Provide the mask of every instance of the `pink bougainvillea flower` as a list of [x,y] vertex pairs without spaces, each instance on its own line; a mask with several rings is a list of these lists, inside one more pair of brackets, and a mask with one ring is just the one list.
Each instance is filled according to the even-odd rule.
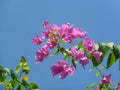
[[72,27],[68,24],[62,24],[61,30],[58,31],[58,34],[61,39],[62,37],[62,41],[63,40],[66,42],[71,43],[73,38],[74,38],[72,34]]
[[103,84],[107,85],[111,83],[112,82],[111,78],[111,74],[107,74],[109,75],[104,75],[101,81],[101,84]]
[[35,38],[32,38],[32,43],[35,45],[40,45],[42,43],[42,39],[38,37],[38,36],[37,34]]
[[95,46],[94,41],[87,38],[87,39],[82,42],[82,44],[87,50],[91,52],[95,51]]
[[36,51],[35,60],[36,58],[36,63],[42,62],[44,58],[44,54],[40,51],[42,50],[38,51],[40,50]]
[[120,82],[116,84],[116,86],[117,90],[120,90]]
[[72,34],[74,37],[75,38],[85,38],[86,36],[86,32],[83,31],[79,28],[73,28]]
[[60,30],[61,30],[61,26],[60,28],[59,26],[55,24],[48,30],[51,32],[55,34],[56,33]]
[[68,75],[73,75],[75,70],[75,67],[73,65],[67,69]]
[[103,53],[99,51],[95,51],[93,56],[94,56],[96,60],[100,61],[100,58],[102,54]]
[[42,38],[44,39],[49,37],[49,32],[47,30],[43,30],[41,34],[42,34]]
[[54,48],[58,43],[58,41],[55,35],[51,35],[53,36],[50,36],[47,43],[46,42],[46,46],[50,49]]
[[75,56],[76,56],[77,61],[78,60],[81,60],[82,58],[86,57],[86,56],[85,52],[81,51],[77,51]]
[[57,44],[57,42],[47,42],[46,44],[49,49],[50,49],[54,48]]
[[81,58],[79,61],[81,65],[82,63],[83,69],[85,65],[89,63],[90,60],[86,57]]
[[72,66],[70,67],[65,70],[61,72],[59,78],[62,79],[66,78],[67,75],[73,75],[75,68],[76,67]]
[[43,24],[43,27],[48,28],[52,27],[50,26],[52,25],[47,22],[49,21],[45,21],[41,24]]
[[59,61],[51,67],[53,77],[58,74],[62,72],[68,68],[68,64],[62,60]]
[[53,77],[58,74],[60,74],[59,78],[62,79],[63,79],[68,75],[73,75],[75,69],[74,66],[69,67],[69,65],[65,62],[63,60],[59,60],[61,61],[57,61],[59,62],[57,63],[53,66],[51,68]]
[[38,50],[37,50],[35,58],[36,59],[36,63],[42,62],[44,58],[48,56],[49,55],[49,51],[48,47],[44,46],[43,47]]
[[82,63],[83,68],[86,64],[88,64],[90,60],[86,57],[86,53],[82,51],[77,51],[75,47],[74,47],[69,51],[70,55],[71,53],[73,57],[74,55],[76,59],[81,65]]
[[85,38],[86,36],[86,32],[84,32],[79,28],[75,28],[71,25],[67,23],[64,24],[63,23],[61,27],[58,31],[58,35],[61,39],[62,37],[62,40],[68,43],[72,43],[73,40],[77,38]]
[[66,24],[62,24],[62,28],[63,30],[67,30],[71,28],[71,26],[69,24],[65,23]]
[[75,56],[77,52],[76,48],[74,47],[69,51],[68,51],[71,55]]
[[86,64],[88,64],[90,60],[87,58],[85,52],[81,51],[78,51],[76,55],[77,62],[78,60],[81,65],[82,63],[83,68]]

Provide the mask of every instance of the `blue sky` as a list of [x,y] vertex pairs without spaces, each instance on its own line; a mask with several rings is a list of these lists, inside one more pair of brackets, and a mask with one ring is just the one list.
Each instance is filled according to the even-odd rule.
[[[60,58],[60,56],[56,57],[51,57],[36,65],[35,62],[34,56],[36,51],[39,47],[34,46],[31,42],[31,38],[32,38],[37,34],[39,34],[43,28],[41,24],[42,22],[46,20],[53,24],[57,24],[60,25],[63,23],[69,22],[69,23],[73,24],[77,27],[79,27],[88,32],[88,37],[92,39],[96,42],[100,41],[103,42],[112,42],[112,41],[116,44],[120,44],[120,0],[0,0],[0,65],[2,65],[6,67],[14,69],[17,64],[18,64],[19,60],[22,55],[27,59],[27,61],[31,68],[30,80],[36,82],[42,89],[43,90],[76,90],[85,90],[86,86],[93,82],[97,83],[98,82],[100,78],[95,77],[95,72],[89,72],[88,74],[89,69],[91,66],[91,64],[87,65],[86,69],[85,70],[79,65],[75,72],[74,76],[61,80],[60,80],[57,75],[55,78],[52,78],[50,68],[54,63],[58,61],[58,58]],[[118,63],[115,63],[108,71],[107,69],[105,73],[113,73],[112,79],[113,78],[115,82],[116,82],[120,80],[119,76],[120,72],[118,72]]]

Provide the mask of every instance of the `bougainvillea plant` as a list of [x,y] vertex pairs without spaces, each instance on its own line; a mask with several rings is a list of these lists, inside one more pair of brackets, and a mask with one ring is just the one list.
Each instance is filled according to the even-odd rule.
[[[46,58],[47,57],[53,55],[55,56],[59,55],[59,54],[64,56],[64,58],[62,58],[55,63],[50,69],[51,69],[52,75],[54,77],[59,74],[59,78],[62,79],[63,79],[74,74],[74,72],[77,67],[77,65],[82,65],[83,69],[85,69],[86,65],[90,63],[88,62],[92,62],[91,71],[96,70],[97,70],[96,75],[97,76],[101,76],[101,81],[96,84],[93,83],[88,86],[87,86],[86,90],[94,89],[95,90],[120,90],[120,84],[119,80],[118,83],[114,85],[115,84],[112,84],[111,74],[104,74],[103,75],[102,70],[107,69],[109,69],[115,62],[119,60],[119,71],[120,69],[120,46],[113,43],[112,42],[108,43],[99,43],[101,42],[96,43],[88,37],[87,36],[87,32],[83,31],[81,28],[75,27],[72,25],[68,23],[65,23],[60,26],[56,24],[49,24],[47,21],[43,22],[43,27],[47,29],[41,32],[40,38],[39,35],[36,35],[36,37],[32,38],[32,43],[35,45],[40,45],[40,47],[36,52],[35,56],[36,62],[37,64],[44,61]],[[6,90],[14,90],[12,89],[19,90],[40,90],[38,86],[34,83],[29,81],[28,79],[28,75],[30,71],[30,67],[28,66],[26,61],[24,57],[22,55],[20,62],[17,66],[15,70],[15,71],[0,66],[0,85],[4,86]],[[107,62],[106,66],[100,66],[100,65],[107,57]],[[52,50],[52,52],[49,51]],[[70,63],[67,62],[69,61]]]
[[[120,69],[120,46],[116,45],[113,43],[112,42],[108,43],[94,43],[94,40],[92,40],[87,37],[87,33],[80,28],[74,26],[69,24],[70,23],[65,23],[60,26],[56,24],[49,24],[47,21],[43,22],[43,27],[47,29],[41,32],[40,38],[37,34],[36,37],[32,39],[32,43],[35,45],[40,45],[40,48],[36,51],[35,60],[36,58],[36,63],[42,62],[46,59],[45,58],[52,54],[56,56],[63,53],[64,57],[59,60],[52,66],[51,67],[52,76],[55,77],[53,76],[59,75],[59,78],[62,79],[66,78],[69,75],[73,75],[77,65],[81,64],[83,67],[84,68],[90,62],[92,62],[93,65],[92,68],[97,68],[95,69],[99,71],[95,74],[98,76],[100,75],[102,79],[101,80],[98,85],[94,86],[96,85],[93,84],[87,87],[87,90],[93,88],[96,90],[109,90],[113,87],[111,83],[112,82],[111,78],[111,74],[107,74],[105,75],[101,73],[101,68],[98,68],[98,66],[102,63],[104,58],[107,57],[107,63],[105,67],[107,69],[111,67],[118,59],[119,61],[119,71]],[[120,90],[120,86],[119,81],[114,88],[114,90]],[[51,48],[52,49],[54,50],[54,53],[50,53]],[[68,59],[71,63],[67,63]],[[66,45],[67,47],[67,48],[65,47]]]
[[26,59],[22,56],[19,63],[16,67],[14,71],[11,69],[5,68],[1,66],[0,67],[0,85],[3,86],[4,89],[2,90],[41,90],[39,88],[35,83],[28,80],[29,79],[28,75],[30,72],[30,68],[27,64]]

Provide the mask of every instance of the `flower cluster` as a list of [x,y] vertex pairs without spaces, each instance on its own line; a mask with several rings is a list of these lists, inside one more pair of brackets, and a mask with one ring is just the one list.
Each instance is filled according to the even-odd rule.
[[112,82],[111,78],[111,74],[107,74],[109,75],[104,75],[101,81],[101,84],[107,85],[111,83]]
[[[98,85],[90,84],[92,85],[88,86],[88,90],[90,90],[90,88],[94,88],[94,90],[110,90],[114,88],[116,90],[120,90],[120,83],[119,81],[116,85],[112,85],[111,82],[112,82],[111,78],[111,74],[109,74],[103,75],[100,70],[102,70],[96,66],[100,65],[103,60],[103,59],[109,52],[110,50],[110,53],[108,57],[107,68],[109,68],[114,62],[111,60],[116,59],[116,61],[119,57],[119,51],[118,53],[119,48],[112,43],[107,43],[109,44],[103,43],[101,43],[95,44],[93,40],[89,39],[86,32],[77,27],[74,27],[68,23],[65,23],[60,26],[56,24],[51,24],[46,21],[44,22],[43,23],[43,27],[47,30],[43,30],[41,33],[41,38],[36,35],[36,37],[32,39],[32,43],[35,45],[39,45],[42,44],[42,46],[36,51],[35,60],[36,58],[36,63],[42,62],[45,58],[49,56],[51,48],[52,49],[56,50],[55,51],[52,55],[64,54],[64,59],[65,60],[61,59],[51,67],[52,76],[54,77],[59,74],[59,78],[62,79],[67,78],[65,77],[73,75],[77,64],[77,63],[81,64],[85,69],[85,65],[87,65],[91,60],[93,65],[98,71],[95,76],[99,76],[99,74],[102,78]],[[76,39],[80,41],[79,42],[78,45],[74,46],[71,46],[73,43],[73,44]],[[65,44],[63,43],[66,43],[70,45],[68,48],[65,48]],[[70,59],[70,63],[65,62]],[[62,43],[63,44],[64,44],[64,45],[62,47]],[[44,43],[42,42],[45,41]]]
[[[34,39],[33,37],[32,42],[34,45],[38,45],[42,44],[43,40],[46,39],[47,39],[47,42],[40,48],[36,51],[36,53],[35,58],[37,63],[41,62],[49,55],[50,49],[52,49],[56,47],[59,47],[57,51],[58,53],[62,53],[62,54],[70,56],[75,58],[75,61],[79,62],[83,67],[90,62],[90,58],[88,57],[86,53],[89,52],[91,54],[93,54],[94,58],[98,61],[100,61],[101,55],[102,57],[102,52],[101,52],[97,50],[96,50],[95,46],[94,41],[87,38],[87,34],[86,32],[81,30],[80,28],[74,27],[72,27],[74,26],[67,23],[65,23],[60,26],[59,26],[55,24],[52,25],[50,24],[46,21],[44,22],[43,23],[43,27],[47,29],[45,30],[43,30],[41,34],[41,38],[38,37],[38,34]],[[74,71],[75,67],[75,64],[72,63],[72,65],[68,65],[67,63],[60,60],[58,63],[51,67],[51,68],[53,75],[53,76],[59,74],[60,74],[60,78],[62,79],[64,78],[68,75],[72,75]],[[69,50],[67,50],[63,47],[60,46],[59,45],[60,41],[63,41],[64,43],[68,43],[68,44],[73,42],[75,39],[79,39],[78,38],[82,40],[79,41],[83,40],[82,43],[82,47],[85,49],[81,50],[81,46],[80,49],[75,49],[77,48],[73,47]],[[81,39],[82,37],[83,39]]]
[[88,59],[85,52],[81,51],[77,51],[75,47],[74,47],[68,52],[71,53],[74,57],[75,55],[76,60],[81,64],[82,64],[83,68],[84,66],[84,65],[88,64],[90,60]]
[[55,65],[51,67],[53,77],[58,74],[60,74],[60,79],[64,79],[67,75],[73,75],[75,69],[74,66],[70,66],[69,68],[69,65],[67,63],[62,60],[58,61]]

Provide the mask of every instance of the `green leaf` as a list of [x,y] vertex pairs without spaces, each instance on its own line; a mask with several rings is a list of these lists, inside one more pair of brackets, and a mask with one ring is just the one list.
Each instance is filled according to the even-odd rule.
[[24,56],[22,56],[20,62],[20,66],[23,66],[27,64],[26,62],[26,58],[25,60]]
[[96,72],[96,76],[99,76],[100,74],[100,72]]
[[14,70],[10,70],[10,74],[12,79],[14,80],[17,79],[17,74],[12,71]]
[[56,51],[59,51],[60,46],[58,44],[55,48]]
[[116,59],[113,51],[112,53],[110,53],[108,58],[107,65],[107,69],[110,67],[116,62]]
[[20,85],[17,87],[17,90],[24,90],[24,86]]
[[99,49],[99,45],[97,44],[95,44],[95,50],[98,50]]
[[59,43],[65,44],[65,42],[61,39],[59,39]]
[[108,53],[110,49],[106,44],[100,43],[99,44],[98,43],[99,47],[98,51],[104,52],[103,53],[101,57],[103,59]]
[[9,70],[8,72],[7,68],[2,68],[4,67],[0,66],[0,82],[4,82],[6,80]]
[[91,90],[91,88],[95,88],[94,89],[96,88],[93,82],[92,84],[91,84],[88,86],[87,86],[86,90]]
[[3,74],[4,75],[0,75],[0,82],[4,82],[5,81],[7,77]]
[[32,83],[29,84],[30,88],[33,90],[33,89],[37,90],[39,88],[36,84],[32,82]]
[[60,46],[58,44],[55,48],[55,52],[54,55],[56,55],[60,52],[59,51]]
[[120,46],[115,46],[114,44],[113,49],[113,51],[115,55],[116,59],[120,58]]
[[105,43],[98,43],[99,46],[98,51],[101,51],[103,53],[101,57],[100,61],[96,60],[93,56],[92,61],[94,67],[95,65],[95,67],[102,63],[103,60],[105,56],[107,56],[108,53],[110,49]]
[[19,65],[17,65],[16,69],[16,73],[19,73],[21,66]]
[[67,60],[69,57],[69,55],[67,54],[64,56],[64,60]]
[[30,84],[26,81],[22,79],[22,85],[26,88],[30,88],[29,85]]
[[80,44],[77,45],[77,50],[79,50],[82,46],[83,48],[82,44],[82,41],[78,43]]
[[76,61],[74,57],[72,57],[72,63],[75,68],[76,68],[77,61]]
[[93,67],[95,67],[99,65],[103,60],[102,59],[99,61],[97,60],[93,57],[92,59]]
[[91,72],[92,71],[96,70],[96,67],[92,67],[89,71]]
[[30,70],[30,67],[28,65],[24,65],[23,68],[23,72],[26,72],[24,73],[29,74]]
[[107,46],[111,49],[113,49],[114,43],[112,42],[108,43],[107,42]]
[[91,53],[87,51],[86,50],[87,59],[88,57],[91,61],[93,57],[93,53]]
[[100,71],[101,70],[105,68],[104,66],[99,66]]
[[17,85],[18,87],[19,82],[18,84],[18,81],[14,80],[11,80],[11,84],[13,87],[14,89]]
[[7,82],[6,81],[5,86],[6,90],[12,90],[13,89],[11,83]]
[[0,71],[4,69],[3,68],[0,64]]
[[111,90],[108,88],[103,88],[100,90]]
[[54,55],[58,55],[59,53],[57,50],[54,54]]

